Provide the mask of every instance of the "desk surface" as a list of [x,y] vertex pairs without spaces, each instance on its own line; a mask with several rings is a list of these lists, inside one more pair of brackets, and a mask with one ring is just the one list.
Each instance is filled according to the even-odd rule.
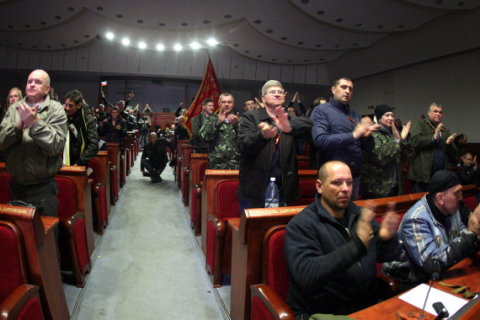
[[[442,274],[442,282],[452,285],[468,286],[472,292],[480,292],[480,251],[476,255],[471,258],[466,258]],[[401,312],[408,315],[411,312],[420,312],[421,310],[414,306],[400,299],[398,295],[390,299],[366,309],[357,312],[348,316],[358,320],[382,319],[396,319],[395,314],[397,312]],[[432,286],[437,289],[451,294],[451,288],[442,285],[437,282]],[[424,313],[429,317],[424,320],[433,320],[435,317],[430,314]],[[463,298],[461,294],[453,294],[456,296]]]
[[43,216],[41,216],[41,219],[45,229],[45,234],[47,234],[57,226],[59,222],[59,218],[55,217]]

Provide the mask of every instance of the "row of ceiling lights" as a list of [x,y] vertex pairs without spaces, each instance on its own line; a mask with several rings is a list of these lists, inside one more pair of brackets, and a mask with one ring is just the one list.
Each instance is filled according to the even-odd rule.
[[[212,38],[205,40],[207,44],[212,47],[218,45],[219,43],[216,39]],[[201,44],[195,41],[196,42],[193,42],[189,45],[191,49],[196,50],[202,48]],[[129,46],[131,43],[130,39],[124,37],[121,41],[122,45]],[[138,48],[141,49],[147,49],[147,43],[141,40],[138,44]],[[182,45],[177,43],[173,47],[174,51],[179,51],[183,50],[183,46]],[[112,40],[116,37],[115,36],[112,32],[107,32],[106,37],[107,39]],[[163,51],[166,47],[162,44],[158,44],[154,47],[159,51]]]

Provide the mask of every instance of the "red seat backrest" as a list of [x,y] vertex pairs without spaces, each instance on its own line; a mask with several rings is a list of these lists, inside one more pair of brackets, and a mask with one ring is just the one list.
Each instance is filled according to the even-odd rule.
[[270,287],[286,302],[289,285],[288,280],[288,273],[284,255],[285,229],[287,225],[279,225],[270,228],[265,234],[263,241],[263,266],[262,282],[266,284]]
[[56,176],[55,179],[57,183],[58,189],[58,193],[57,197],[59,202],[57,212],[60,219],[64,217],[71,217],[77,212],[76,207],[76,200],[75,185],[74,181],[70,178],[66,177],[62,177]]
[[13,224],[6,221],[0,221],[0,299],[0,303],[4,301],[6,297],[10,295],[16,288],[26,282],[26,276],[23,240],[20,230]]
[[239,216],[239,201],[236,195],[238,190],[239,182],[238,180],[236,181],[226,181],[219,183],[217,187],[217,191],[215,194],[216,199],[215,202],[217,208],[216,211],[217,216],[220,218],[226,219]]
[[312,180],[300,180],[299,182],[300,194],[300,199],[297,200],[293,205],[293,206],[302,205],[308,205],[315,201],[315,197],[316,193],[317,193],[315,183],[316,185],[316,180],[310,179]]
[[465,197],[464,196],[463,201],[468,208],[472,211],[474,211],[477,206],[478,205],[477,200],[475,195],[469,195]]
[[199,167],[199,171],[198,171],[200,176],[198,181],[201,182],[203,182],[205,174],[205,170],[206,172],[208,162],[206,161],[202,161],[204,162],[201,162]]
[[3,172],[2,174],[1,172],[0,183],[0,202],[1,204],[5,204],[11,201],[12,199],[9,187],[11,180],[11,176],[5,172]]
[[97,158],[92,158],[89,162],[88,166],[94,171],[89,175],[89,178],[93,179],[95,185],[101,182],[99,174],[101,170],[100,169],[100,163]]

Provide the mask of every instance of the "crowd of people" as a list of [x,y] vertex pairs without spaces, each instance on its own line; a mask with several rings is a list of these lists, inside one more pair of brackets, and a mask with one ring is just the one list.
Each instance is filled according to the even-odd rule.
[[[248,208],[261,208],[265,206],[265,192],[272,176],[278,187],[279,206],[292,205],[299,197],[297,155],[304,151],[303,144],[309,144],[311,169],[318,169],[316,200],[291,220],[286,229],[285,242],[285,256],[289,274],[288,302],[299,320],[317,313],[348,314],[376,303],[376,263],[384,263],[383,272],[399,281],[404,288],[427,281],[433,272],[442,272],[477,249],[477,242],[480,235],[480,206],[472,212],[461,203],[462,184],[479,184],[477,157],[466,151],[467,135],[451,133],[443,123],[443,106],[435,102],[428,106],[427,115],[414,122],[399,123],[391,106],[379,104],[375,109],[375,118],[363,117],[350,107],[354,85],[349,78],[341,78],[332,83],[330,100],[320,97],[306,110],[297,92],[290,103],[285,107],[286,90],[278,80],[268,80],[261,89],[261,101],[257,98],[244,101],[244,114],[235,111],[235,96],[224,91],[218,98],[219,110],[215,114],[213,97],[203,100],[201,113],[192,119],[191,142],[196,153],[208,153],[208,169],[239,169],[238,198],[241,212]],[[12,191],[18,199],[44,208],[43,215],[56,215],[57,208],[55,175],[62,165],[88,165],[89,161],[106,142],[122,142],[128,130],[139,129],[142,150],[141,171],[154,182],[162,182],[161,175],[168,162],[167,149],[175,150],[178,141],[191,139],[185,125],[185,108],[181,103],[175,113],[176,121],[164,128],[152,126],[152,110],[148,104],[141,112],[138,106],[127,108],[135,93],[129,92],[127,101],[110,104],[101,90],[103,102],[96,109],[88,106],[79,90],[69,91],[61,103],[50,97],[50,78],[44,70],[35,70],[29,75],[24,98],[19,88],[12,88],[8,95],[6,108],[2,108],[0,131],[0,149],[5,155],[6,167],[12,178]],[[405,215],[401,222],[393,211],[386,213],[381,225],[373,219],[375,207],[361,208],[352,202],[358,198],[369,199],[397,196],[404,193],[405,167],[408,167],[407,179],[413,183],[413,192],[428,192]],[[457,174],[450,171],[451,165],[458,166]]]

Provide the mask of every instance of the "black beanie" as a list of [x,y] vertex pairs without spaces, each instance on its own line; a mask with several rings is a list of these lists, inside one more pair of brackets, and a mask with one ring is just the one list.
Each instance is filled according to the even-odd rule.
[[385,113],[389,112],[393,112],[393,110],[390,106],[382,104],[383,105],[380,105],[376,106],[375,111],[376,118],[378,124],[378,122]]
[[460,185],[460,181],[457,175],[450,171],[444,170],[440,170],[435,172],[431,179],[428,189],[428,193],[432,194],[445,191],[455,186]]

